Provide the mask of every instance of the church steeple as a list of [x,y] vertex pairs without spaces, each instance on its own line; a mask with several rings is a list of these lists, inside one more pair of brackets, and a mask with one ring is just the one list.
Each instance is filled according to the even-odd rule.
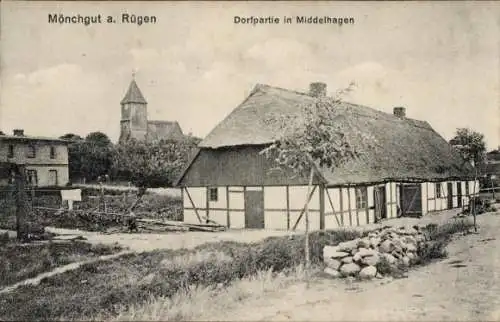
[[135,80],[135,78],[133,74],[133,78],[130,84],[127,92],[121,102],[121,104],[134,103],[143,104],[147,104],[147,102],[141,92]]
[[125,95],[121,102],[121,119],[120,123],[121,129],[119,142],[124,142],[130,139],[136,139],[142,141],[146,138],[148,129],[147,110],[147,103],[138,86],[134,78],[133,78]]

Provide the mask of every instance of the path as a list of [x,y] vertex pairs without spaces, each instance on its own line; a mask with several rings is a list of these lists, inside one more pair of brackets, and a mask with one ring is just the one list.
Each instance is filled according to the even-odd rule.
[[42,273],[33,278],[27,279],[6,287],[0,290],[0,294],[7,293],[12,291],[21,286],[26,285],[35,285],[39,284],[42,279],[66,272],[67,271],[74,270],[85,264],[111,259],[125,255],[134,252],[132,251],[124,251],[109,255],[105,255],[94,258],[84,261],[72,263],[62,266],[57,267],[51,271]]
[[324,321],[459,321],[500,320],[500,259],[499,255],[500,243],[500,212],[478,216],[479,234],[472,234],[455,238],[448,247],[449,257],[444,260],[410,271],[407,278],[395,280],[379,280],[367,282],[358,282],[350,284],[345,280],[315,280],[307,290],[304,285],[295,285],[280,291],[269,293],[257,300],[246,302],[236,309],[223,312],[218,316],[200,317],[200,319],[254,321],[303,321],[307,320]]
[[[105,234],[98,232],[90,232],[78,230],[47,227],[46,230],[58,235],[81,236],[85,238],[92,243],[100,243],[109,244],[118,243],[138,252],[155,250],[156,249],[169,249],[192,248],[208,242],[227,241],[234,241],[247,243],[256,242],[272,236],[284,236],[301,232],[296,232],[272,230],[253,230],[249,229],[235,230],[231,230],[220,232],[172,232],[160,234],[144,233],[121,233]],[[401,218],[388,220],[381,223],[349,228],[347,229],[363,230],[367,230],[386,225],[401,226],[411,226],[416,224],[441,223],[445,222],[458,213],[458,210],[449,210],[419,218]]]
[[91,243],[95,243],[112,244],[116,243],[129,248],[138,252],[149,251],[160,249],[170,249],[193,248],[205,243],[223,241],[234,241],[247,243],[256,242],[271,236],[284,236],[290,234],[290,232],[284,231],[260,230],[232,230],[220,232],[172,232],[160,234],[144,233],[121,233],[105,234],[97,232],[90,232],[71,229],[67,229],[47,227],[46,230],[58,235],[77,236],[81,236]]

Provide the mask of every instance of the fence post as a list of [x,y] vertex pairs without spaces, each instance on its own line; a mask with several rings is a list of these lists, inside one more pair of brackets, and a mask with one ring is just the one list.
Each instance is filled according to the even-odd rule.
[[17,240],[26,240],[28,235],[27,226],[26,220],[28,211],[28,205],[26,189],[26,182],[24,174],[24,166],[18,165],[16,173],[14,175],[15,192],[16,218],[16,224]]

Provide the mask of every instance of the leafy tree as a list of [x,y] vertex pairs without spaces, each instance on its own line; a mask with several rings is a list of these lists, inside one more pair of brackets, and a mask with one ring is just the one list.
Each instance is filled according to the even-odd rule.
[[[306,196],[305,209],[306,239],[305,237],[306,266],[309,266],[309,216],[308,201],[311,190],[314,175],[318,168],[335,168],[357,157],[361,154],[352,143],[354,139],[358,142],[364,142],[364,147],[371,145],[371,138],[359,133],[355,133],[350,129],[349,120],[339,113],[337,109],[343,102],[342,97],[353,89],[354,85],[352,82],[347,88],[341,90],[333,97],[317,97],[313,103],[300,106],[300,112],[296,114],[285,114],[270,115],[266,120],[269,126],[277,130],[278,135],[274,143],[263,149],[260,153],[273,160],[280,169],[287,168],[292,170],[294,176],[301,176],[308,172],[309,174],[308,191]],[[295,226],[301,219],[299,217]]]
[[112,150],[113,145],[107,135],[101,132],[92,132],[83,139],[76,134],[68,133],[59,138],[71,141],[68,147],[69,169],[70,178],[73,180],[77,178],[85,178],[89,180],[93,180],[102,175],[107,174],[110,170],[112,162]]
[[67,133],[60,137],[60,139],[71,141],[77,141],[82,140],[84,139],[80,136],[76,134],[71,133]]
[[[478,132],[473,131],[467,128],[458,128],[455,136],[450,142],[461,154],[464,158],[466,160],[473,163],[475,170],[474,187],[476,186],[475,182],[477,181],[480,176],[480,169],[483,162],[486,150],[486,145],[484,141],[484,135]],[[476,207],[474,203],[473,208],[474,228],[477,233],[476,214]],[[478,192],[475,190],[474,194]]]
[[102,147],[108,147],[112,145],[111,141],[107,135],[101,132],[93,132],[91,133],[90,133],[86,136],[85,141],[94,145]]
[[164,187],[172,186],[175,179],[180,173],[192,154],[196,147],[197,141],[187,137],[184,141],[175,141],[163,140],[159,142],[150,143],[134,140],[133,139],[115,146],[113,154],[113,175],[122,178],[127,178],[135,186],[139,188],[138,195],[138,201],[146,191],[147,188]]
[[486,145],[484,139],[484,135],[478,132],[472,130],[468,128],[458,128],[454,137],[449,141],[461,154],[465,159],[473,163],[477,169],[484,160],[484,156],[486,151]]

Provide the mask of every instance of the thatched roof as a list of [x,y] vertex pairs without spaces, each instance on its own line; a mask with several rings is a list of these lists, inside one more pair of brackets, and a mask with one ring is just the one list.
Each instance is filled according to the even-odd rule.
[[[394,180],[420,180],[424,181],[473,178],[473,169],[427,122],[399,117],[364,106],[347,103],[336,106],[337,122],[343,122],[344,127],[350,130],[351,143],[360,153],[359,157],[348,162],[339,168],[331,169],[319,169],[320,173],[328,185],[354,184],[368,182],[380,182]],[[270,114],[298,114],[304,104],[314,103],[316,98],[307,94],[264,85],[257,85],[248,97],[220,123],[215,127],[199,145],[200,149],[216,149],[224,147],[269,144],[275,141],[279,134],[272,124],[266,121]],[[370,137],[371,142],[367,145],[361,137]]]

